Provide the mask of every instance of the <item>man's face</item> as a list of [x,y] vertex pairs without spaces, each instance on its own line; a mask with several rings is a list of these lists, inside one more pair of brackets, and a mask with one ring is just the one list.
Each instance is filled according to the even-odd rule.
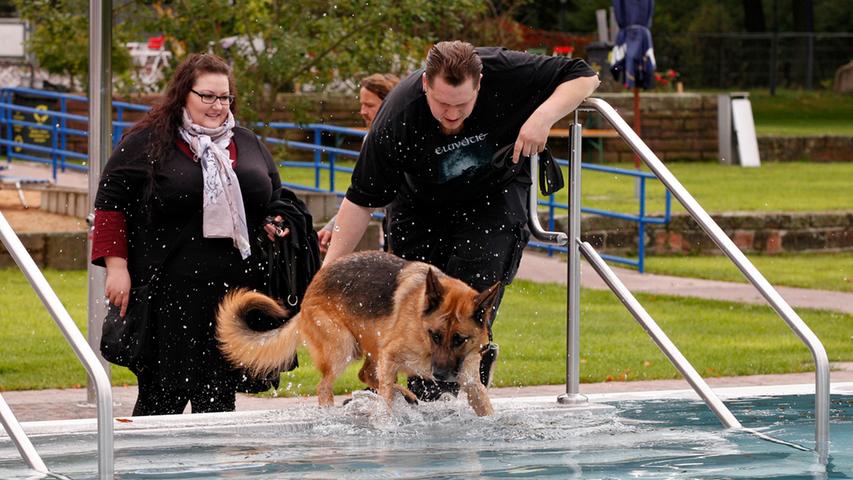
[[439,123],[444,134],[450,135],[459,133],[462,129],[464,121],[473,111],[478,96],[480,78],[467,80],[457,86],[453,86],[448,83],[439,75],[434,78],[431,87],[424,73],[422,80],[428,104],[432,115]]
[[377,95],[365,88],[361,88],[359,97],[360,99],[360,113],[368,129],[370,128],[383,101]]

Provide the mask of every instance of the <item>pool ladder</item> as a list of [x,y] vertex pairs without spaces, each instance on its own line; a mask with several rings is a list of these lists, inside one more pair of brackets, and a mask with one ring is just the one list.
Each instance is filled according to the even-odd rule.
[[[0,211],[0,238],[6,249],[13,258],[59,327],[68,342],[94,382],[97,400],[98,452],[98,478],[105,479],[113,478],[114,469],[113,430],[113,414],[112,391],[109,377],[100,361],[35,263],[9,224],[4,215]],[[51,474],[1,394],[0,393],[0,421],[24,460],[31,469],[46,475]]]
[[[568,250],[567,347],[566,393],[558,397],[558,403],[565,405],[585,405],[588,401],[579,391],[580,328],[580,254],[585,258],[723,424],[726,428],[743,429],[740,423],[617,276],[590,244],[581,240],[581,152],[582,126],[578,120],[578,111],[595,111],[604,117],[666,187],[681,203],[692,217],[703,229],[811,351],[815,364],[815,447],[820,463],[825,465],[828,461],[830,388],[829,364],[826,352],[818,338],[716,223],[610,104],[600,99],[588,98],[574,113],[570,131],[571,149],[569,172],[569,218],[568,233],[544,231],[537,215],[538,195],[535,185],[530,191],[530,225],[532,233],[538,240],[566,246]],[[531,166],[531,179],[538,179],[538,157],[534,156]]]

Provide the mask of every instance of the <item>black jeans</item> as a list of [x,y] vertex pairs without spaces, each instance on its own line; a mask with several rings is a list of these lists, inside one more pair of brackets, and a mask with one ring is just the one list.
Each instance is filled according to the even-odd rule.
[[[522,182],[513,182],[501,191],[488,194],[475,202],[438,208],[419,208],[399,199],[388,208],[388,241],[390,252],[405,259],[421,261],[434,265],[447,274],[463,281],[478,291],[484,291],[496,282],[502,282],[498,305],[504,293],[504,286],[510,284],[517,271],[523,250],[529,238],[527,201],[530,185]],[[422,400],[433,400],[445,391],[457,393],[459,387],[455,383],[437,382],[410,376],[409,387]]]
[[201,413],[234,411],[236,398],[234,381],[230,378],[219,381],[210,381],[197,388],[191,389],[184,388],[180,385],[173,385],[153,375],[147,375],[141,372],[138,376],[138,396],[133,411],[133,416],[181,414],[189,402],[192,408],[192,413]]

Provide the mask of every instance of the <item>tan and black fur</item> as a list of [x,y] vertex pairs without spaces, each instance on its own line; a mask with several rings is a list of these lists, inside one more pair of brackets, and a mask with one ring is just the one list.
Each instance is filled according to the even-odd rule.
[[375,251],[348,255],[321,269],[307,289],[300,313],[279,329],[263,332],[252,331],[246,324],[245,318],[253,309],[279,318],[287,314],[275,301],[265,295],[243,289],[231,292],[221,302],[217,317],[217,335],[226,358],[256,374],[265,374],[286,365],[293,357],[300,340],[306,344],[313,361],[323,377],[317,388],[320,406],[333,406],[332,384],[348,364],[360,358],[366,359],[358,377],[391,404],[396,389],[411,402],[417,402],[414,393],[396,383],[398,373],[445,381],[456,381],[467,394],[469,403],[478,415],[491,415],[493,411],[485,386],[479,380],[480,351],[489,343],[488,328],[499,291],[499,282],[482,293],[424,263],[407,261],[386,253]]

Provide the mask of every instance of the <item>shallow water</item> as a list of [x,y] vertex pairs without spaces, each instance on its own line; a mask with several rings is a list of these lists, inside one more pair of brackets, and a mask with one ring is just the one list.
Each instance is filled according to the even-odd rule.
[[[825,476],[816,465],[814,453],[764,441],[747,432],[723,431],[715,417],[702,402],[685,400],[624,401],[608,403],[615,408],[580,411],[566,410],[553,402],[499,403],[494,417],[477,418],[463,401],[434,403],[411,408],[400,402],[389,416],[376,396],[363,395],[344,407],[323,410],[309,407],[259,414],[243,425],[208,426],[204,429],[185,427],[116,432],[115,457],[117,479],[244,478],[248,479],[331,478],[355,479],[568,478],[846,478],[853,476],[853,396],[832,396],[831,462]],[[779,439],[812,448],[814,443],[813,396],[787,396],[727,400],[727,404],[743,424]],[[96,479],[95,435],[89,433],[33,437],[33,442],[50,469],[74,479]],[[0,479],[33,478],[7,439],[0,441]]]

